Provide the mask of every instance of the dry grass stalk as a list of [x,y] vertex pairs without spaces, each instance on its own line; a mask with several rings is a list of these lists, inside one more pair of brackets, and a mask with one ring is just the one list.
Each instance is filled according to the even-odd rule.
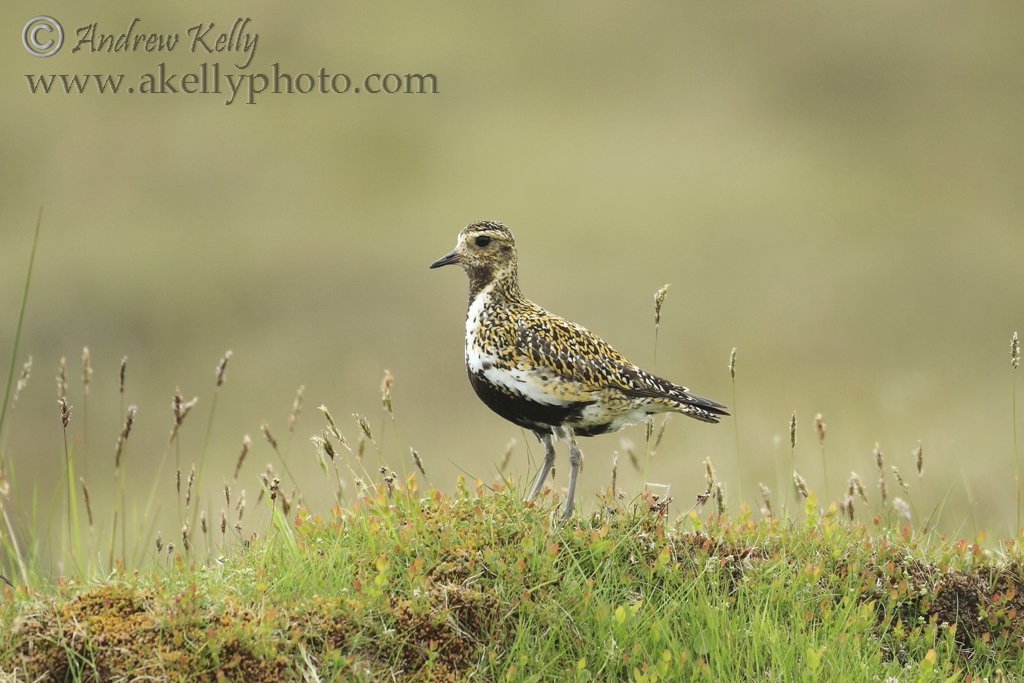
[[91,355],[88,347],[83,347],[82,356],[82,371],[83,391],[86,396],[88,396],[90,390],[91,378],[93,371],[91,364]]
[[642,466],[638,458],[633,442],[627,439],[622,439],[620,443],[621,448],[624,450],[629,458],[631,464],[636,471],[641,472],[642,470]]
[[671,419],[670,415],[666,414],[656,435],[651,450],[652,455],[656,452],[663,438],[667,425]]
[[655,319],[656,332],[660,328],[661,312],[667,293],[672,284],[667,283],[658,289],[654,295]]
[[899,497],[894,497],[892,504],[897,513],[909,521],[911,520],[911,512],[909,504],[906,501]]
[[33,357],[29,356],[27,360],[23,365],[16,383],[12,399],[12,406],[11,410],[13,411],[15,406],[22,391],[27,387],[31,374],[33,363]]
[[846,495],[840,505],[840,510],[845,513],[851,523],[854,519],[854,499],[852,495]]
[[65,399],[67,394],[67,364],[66,359],[63,355],[60,359],[59,364],[58,374],[56,378],[58,398],[61,399]]
[[138,408],[134,405],[128,407],[128,411],[116,444],[115,459],[115,469],[120,469],[123,455],[126,444],[132,430],[137,414]]
[[251,447],[251,439],[249,435],[244,435],[242,443],[241,450],[237,459],[232,479],[237,480],[241,469],[248,454]]
[[80,477],[80,481],[83,491],[84,500],[86,508],[88,521],[90,528],[94,528],[94,520],[89,490],[84,477]]
[[191,468],[187,482],[186,492],[185,499],[185,505],[187,508],[190,504],[196,472],[196,467],[193,462]]
[[795,491],[804,498],[808,498],[809,492],[804,478],[795,470],[793,472],[793,480]]
[[218,388],[224,384],[227,365],[233,354],[232,350],[227,350],[222,358],[218,363],[215,369],[215,375],[216,379],[215,388]]
[[176,388],[174,396],[172,400],[172,409],[174,418],[174,422],[169,439],[169,443],[173,443],[178,434],[183,422],[198,401],[198,397],[194,397],[190,401],[185,401],[180,391],[180,388]]
[[260,427],[260,430],[265,439],[268,443],[275,451],[279,453],[278,444],[277,440],[273,436],[267,423],[263,423]]
[[352,416],[356,422],[364,436],[372,442],[373,438],[369,422],[366,417],[358,413],[353,413]]
[[420,455],[416,449],[410,447],[410,453],[412,457],[417,468],[425,478],[426,474],[422,460]]
[[394,377],[389,369],[385,369],[380,388],[382,396],[382,405],[389,415],[393,416],[393,408],[391,392],[394,382]]
[[617,495],[617,474],[619,454],[616,452],[613,454],[612,463],[611,490],[613,498]]
[[866,494],[866,490],[860,477],[856,472],[852,472],[848,484],[848,495],[852,496],[855,493],[864,503],[868,502]]
[[716,504],[716,508],[719,515],[723,515],[726,513],[724,484],[721,482],[715,482],[713,494]]
[[293,401],[292,408],[289,418],[288,425],[288,429],[289,433],[293,433],[301,412],[303,403],[305,389],[305,385],[301,385],[296,391],[296,395]]
[[901,473],[897,466],[893,465],[890,469],[891,469],[893,475],[898,484],[905,494],[909,492],[909,488],[907,484],[902,477]]
[[511,438],[508,442],[501,461],[499,465],[499,472],[504,473],[506,470],[510,460],[513,451],[518,442],[515,438]]
[[771,491],[764,483],[759,482],[758,484],[761,495],[762,502],[760,510],[762,517],[768,517],[773,518],[775,515],[770,501]]
[[60,419],[63,429],[66,431],[70,421],[71,412],[69,404],[67,402],[66,397],[62,396],[58,400]]

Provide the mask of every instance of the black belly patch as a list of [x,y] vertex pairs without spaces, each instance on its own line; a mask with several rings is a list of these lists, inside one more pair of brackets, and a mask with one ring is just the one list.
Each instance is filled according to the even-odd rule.
[[[580,401],[562,405],[552,405],[535,402],[517,393],[508,391],[487,381],[482,375],[470,372],[469,377],[476,394],[494,412],[517,425],[538,432],[548,432],[552,427],[566,425],[571,427],[573,422],[578,420],[584,408],[594,402]],[[582,436],[605,432],[606,428],[596,432],[590,430],[577,432]]]

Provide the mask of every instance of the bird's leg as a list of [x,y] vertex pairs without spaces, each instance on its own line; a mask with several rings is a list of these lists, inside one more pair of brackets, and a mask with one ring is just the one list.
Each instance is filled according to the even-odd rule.
[[542,488],[553,466],[555,458],[555,449],[551,433],[540,436],[545,449],[544,460],[533,487],[526,500],[531,501],[536,497]]
[[570,469],[566,500],[562,516],[563,521],[569,519],[572,514],[574,506],[574,496],[577,477],[582,465],[582,454],[577,445],[574,433],[570,430],[568,435],[569,447],[569,457]]

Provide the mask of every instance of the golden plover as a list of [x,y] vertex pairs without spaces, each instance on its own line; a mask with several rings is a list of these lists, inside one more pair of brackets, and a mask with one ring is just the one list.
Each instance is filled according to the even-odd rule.
[[552,314],[525,298],[519,288],[516,247],[512,233],[501,223],[486,221],[470,224],[459,233],[455,249],[430,265],[430,269],[452,264],[461,265],[469,277],[469,303],[466,323],[465,358],[470,381],[479,398],[498,415],[535,433],[545,446],[545,458],[527,500],[533,499],[542,488],[555,460],[554,438],[568,441],[570,470],[563,520],[572,515],[576,480],[583,458],[574,438],[617,431],[654,413],[677,412],[705,422],[717,423],[720,417],[728,414],[722,404],[691,394],[688,389],[640,369],[592,332],[579,325]]

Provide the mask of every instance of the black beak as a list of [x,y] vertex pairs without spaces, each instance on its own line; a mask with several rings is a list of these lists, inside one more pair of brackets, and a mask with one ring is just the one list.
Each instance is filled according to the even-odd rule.
[[429,268],[432,269],[452,264],[459,263],[460,260],[457,252],[454,250],[430,264]]

